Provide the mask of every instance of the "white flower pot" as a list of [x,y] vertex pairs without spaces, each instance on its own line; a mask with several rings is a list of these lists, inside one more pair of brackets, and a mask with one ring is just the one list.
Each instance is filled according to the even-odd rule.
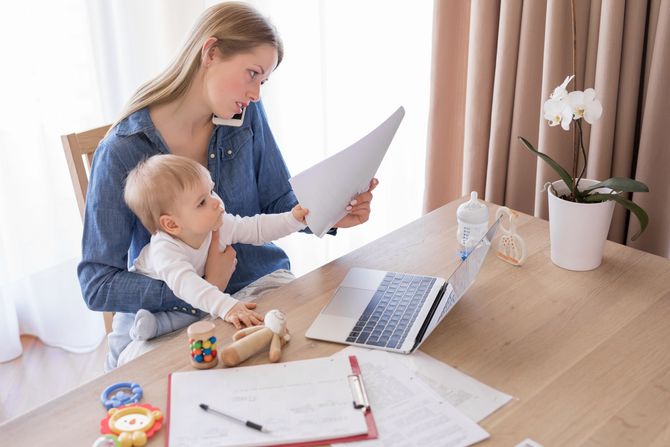
[[[552,188],[548,188],[548,199],[551,251],[551,259],[554,264],[565,269],[577,271],[593,270],[601,264],[604,248],[612,218],[615,202],[609,201],[598,203],[577,203],[564,200],[554,194]],[[561,195],[569,191],[562,179],[552,183],[553,188]],[[582,179],[579,184],[580,190],[599,182],[594,180]],[[603,188],[597,192],[609,193],[611,189]]]

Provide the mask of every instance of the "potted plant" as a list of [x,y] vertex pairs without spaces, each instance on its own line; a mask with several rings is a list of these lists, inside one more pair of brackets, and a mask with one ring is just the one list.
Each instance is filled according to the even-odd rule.
[[591,124],[598,120],[602,113],[602,107],[596,96],[595,90],[591,88],[581,91],[567,92],[567,86],[575,76],[568,76],[560,86],[556,87],[543,107],[544,117],[552,127],[561,125],[562,129],[569,131],[572,123],[576,133],[572,173],[570,173],[549,156],[537,150],[529,141],[522,137],[518,137],[524,147],[539,157],[555,170],[561,179],[549,184],[548,193],[551,251],[551,259],[556,265],[571,270],[583,271],[595,269],[601,264],[604,247],[612,217],[615,202],[621,204],[633,213],[639,221],[640,230],[631,238],[635,241],[648,225],[648,215],[643,209],[626,197],[625,193],[638,192],[649,192],[648,187],[643,183],[629,178],[615,177],[602,181],[583,179],[587,163],[587,155],[583,142],[582,119]]

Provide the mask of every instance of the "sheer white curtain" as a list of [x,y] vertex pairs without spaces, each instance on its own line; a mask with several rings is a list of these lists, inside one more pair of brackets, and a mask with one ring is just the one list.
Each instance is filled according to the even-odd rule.
[[9,360],[21,354],[20,334],[36,334],[44,343],[77,352],[93,350],[104,336],[104,329],[101,314],[88,311],[81,296],[75,270],[80,253],[81,223],[59,135],[92,127],[100,123],[101,112],[93,61],[85,0],[36,0],[29,2],[4,2],[0,16],[0,53],[3,59],[0,81],[1,94],[0,121],[0,362]]
[[[263,99],[273,131],[292,173],[297,173],[354,142],[371,130],[400,105],[406,108],[406,116],[378,173],[381,183],[375,193],[371,220],[363,226],[339,232],[337,237],[318,238],[299,234],[278,241],[291,257],[293,273],[300,275],[420,217],[422,204],[427,124],[432,26],[432,2],[413,2],[406,0],[273,1],[250,1],[272,19],[285,42],[285,58],[264,88]],[[124,102],[138,85],[159,73],[174,55],[197,16],[215,1],[195,0],[106,1],[98,0],[91,3],[106,122],[113,121]]]

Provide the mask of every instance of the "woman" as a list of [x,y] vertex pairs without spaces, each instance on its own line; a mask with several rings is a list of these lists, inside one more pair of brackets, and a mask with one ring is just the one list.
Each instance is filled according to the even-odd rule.
[[[297,202],[288,182],[289,174],[269,127],[260,99],[260,88],[283,58],[282,43],[274,27],[254,9],[246,4],[228,2],[208,8],[199,19],[179,55],[163,73],[138,90],[96,151],[90,177],[84,224],[82,261],[77,270],[85,301],[91,310],[117,312],[110,337],[110,357],[106,368],[113,368],[125,343],[114,343],[114,337],[120,334],[126,336],[133,319],[132,314],[143,308],[151,312],[174,310],[200,316],[200,312],[177,298],[163,282],[127,270],[151,236],[123,201],[123,185],[128,172],[142,159],[161,153],[172,153],[188,157],[207,167],[215,183],[216,191],[226,204],[228,212],[245,216],[289,211]],[[272,243],[260,247],[243,245],[221,252],[210,250],[205,269],[205,279],[231,295],[268,274],[285,279],[290,266],[286,253]],[[373,178],[370,190],[357,197],[336,227],[350,227],[367,221],[370,211],[371,191],[377,183]],[[214,126],[211,117],[229,118],[246,108],[245,120],[240,127]],[[237,326],[254,324],[253,304],[247,308],[227,320]]]

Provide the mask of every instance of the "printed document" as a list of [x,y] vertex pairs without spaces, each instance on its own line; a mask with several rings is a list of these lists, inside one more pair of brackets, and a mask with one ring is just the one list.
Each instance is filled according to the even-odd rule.
[[356,355],[362,370],[366,388],[371,407],[375,415],[379,436],[377,440],[340,444],[349,447],[439,446],[462,447],[469,446],[489,437],[488,433],[432,390],[402,363],[395,361],[395,357],[409,357],[376,350],[370,350],[354,347],[348,347],[334,355],[339,356]]

